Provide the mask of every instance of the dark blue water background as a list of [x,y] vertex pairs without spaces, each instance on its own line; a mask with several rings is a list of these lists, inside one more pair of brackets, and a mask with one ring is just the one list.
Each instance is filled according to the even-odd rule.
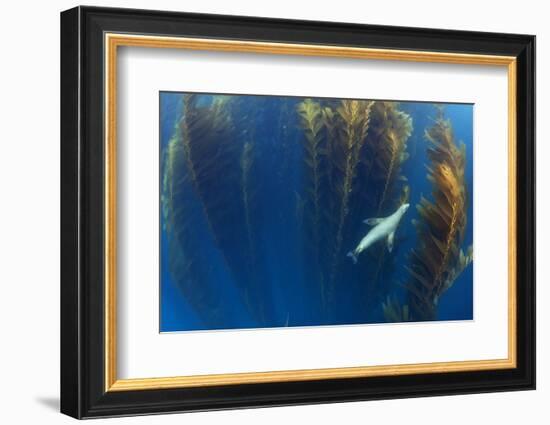
[[[261,253],[264,276],[262,292],[268,305],[266,322],[261,324],[255,321],[244,305],[236,284],[227,270],[205,222],[199,216],[196,225],[200,229],[203,258],[213,272],[209,281],[224,302],[223,320],[214,326],[205,324],[201,318],[204,313],[202,305],[192,305],[173,281],[166,255],[168,248],[165,231],[161,225],[160,316],[161,332],[214,329],[355,324],[384,322],[380,298],[375,304],[362,302],[359,289],[337,281],[336,290],[343,291],[329,318],[324,318],[311,288],[316,282],[307,282],[302,252],[303,236],[295,219],[296,201],[295,192],[299,190],[302,174],[302,132],[294,119],[282,124],[279,119],[281,107],[294,108],[301,98],[284,98],[272,96],[267,99],[263,96],[261,119],[255,126],[255,138],[261,164],[257,177],[262,184],[258,199],[259,207],[256,213],[261,214],[262,246],[256,250]],[[397,256],[392,279],[404,283],[408,276],[406,269],[407,255],[416,244],[416,232],[411,220],[419,217],[415,207],[422,195],[431,199],[431,183],[426,179],[427,149],[428,143],[424,137],[424,130],[431,125],[436,114],[435,104],[419,102],[402,102],[399,108],[412,116],[414,130],[407,144],[408,160],[403,164],[401,174],[407,177],[410,188],[410,207],[399,226],[399,241],[391,255]],[[468,221],[463,249],[473,243],[472,189],[473,185],[473,105],[459,104],[445,104],[444,115],[451,120],[455,137],[466,144],[466,182],[468,193]],[[437,320],[471,320],[473,316],[473,263],[459,277],[454,284],[439,300]],[[181,113],[182,93],[161,92],[160,97],[160,141],[161,157],[174,131],[174,125]],[[281,147],[283,143],[292,148],[283,154]],[[345,246],[343,255],[354,246]],[[212,97],[205,95],[204,101],[209,102]],[[188,199],[192,203],[199,203],[199,199]],[[347,266],[354,267],[350,260]],[[280,132],[281,125],[287,126]],[[286,164],[282,171],[281,164]]]

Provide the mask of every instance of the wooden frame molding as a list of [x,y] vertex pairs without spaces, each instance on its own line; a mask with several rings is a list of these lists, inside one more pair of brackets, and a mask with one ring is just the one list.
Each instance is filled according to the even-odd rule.
[[[322,45],[278,43],[198,38],[172,37],[108,33],[104,34],[105,61],[105,141],[105,235],[105,277],[104,331],[105,335],[105,391],[110,392],[244,384],[387,376],[451,372],[477,371],[515,368],[517,364],[517,264],[517,191],[516,158],[517,142],[516,120],[517,114],[517,74],[516,70],[517,62],[515,56],[508,56],[388,49],[378,49]],[[409,62],[429,62],[507,67],[508,76],[508,227],[509,231],[508,252],[508,357],[504,359],[356,367],[223,374],[171,377],[163,378],[117,379],[116,268],[116,213],[117,203],[116,184],[117,68],[117,50],[121,46],[240,52],[267,54],[299,55],[400,61]]]

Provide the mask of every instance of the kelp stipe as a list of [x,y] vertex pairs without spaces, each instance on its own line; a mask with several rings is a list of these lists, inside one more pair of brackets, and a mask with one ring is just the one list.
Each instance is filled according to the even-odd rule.
[[461,249],[467,222],[467,198],[464,175],[465,165],[465,145],[457,146],[453,134],[451,122],[443,117],[441,108],[433,125],[425,131],[425,137],[430,145],[427,152],[430,163],[428,170],[428,178],[432,185],[433,202],[423,197],[417,207],[420,218],[416,224],[418,239],[418,244],[411,252],[408,269],[410,277],[406,285],[412,320],[436,320],[438,302],[443,293],[451,287],[456,278],[472,260],[472,250],[470,246],[465,254]]

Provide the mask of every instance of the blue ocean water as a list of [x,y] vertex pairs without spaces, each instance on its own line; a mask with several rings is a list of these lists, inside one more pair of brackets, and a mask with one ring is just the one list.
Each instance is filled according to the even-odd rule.
[[[160,92],[161,211],[160,332],[178,331],[382,323],[391,321],[383,308],[390,298],[400,307],[407,306],[409,313],[401,320],[471,320],[473,316],[473,263],[467,266],[433,304],[433,318],[420,317],[410,305],[411,251],[422,248],[417,229],[422,220],[416,207],[423,196],[433,202],[433,182],[426,177],[433,164],[428,155],[430,144],[424,134],[440,117],[450,124],[457,147],[465,143],[464,186],[466,201],[465,224],[459,247],[465,251],[473,244],[473,104],[435,104],[423,102],[398,102],[388,109],[396,118],[410,120],[412,128],[400,155],[383,165],[392,168],[391,178],[374,178],[369,170],[381,161],[367,142],[354,154],[353,148],[346,155],[328,148],[331,140],[343,140],[346,128],[319,128],[318,156],[323,161],[321,167],[313,167],[303,117],[298,111],[303,98],[291,97],[235,95],[230,96]],[[386,240],[379,241],[359,256],[356,266],[347,255],[372,228],[361,222],[369,217],[388,217],[404,202],[411,204],[397,227],[392,252],[388,251]],[[311,99],[321,107],[316,118],[337,113],[340,99]],[[311,181],[313,168],[322,170],[316,187]],[[366,138],[375,133],[373,111]],[[346,172],[350,163],[356,164],[351,173]],[[348,195],[341,189],[348,182]],[[401,200],[407,187],[408,200]]]

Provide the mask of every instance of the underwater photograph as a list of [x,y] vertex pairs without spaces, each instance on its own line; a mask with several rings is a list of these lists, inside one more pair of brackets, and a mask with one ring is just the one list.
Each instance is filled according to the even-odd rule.
[[473,104],[419,102],[386,100],[172,92],[159,92],[160,137],[160,332],[371,324],[408,322],[473,320]]

